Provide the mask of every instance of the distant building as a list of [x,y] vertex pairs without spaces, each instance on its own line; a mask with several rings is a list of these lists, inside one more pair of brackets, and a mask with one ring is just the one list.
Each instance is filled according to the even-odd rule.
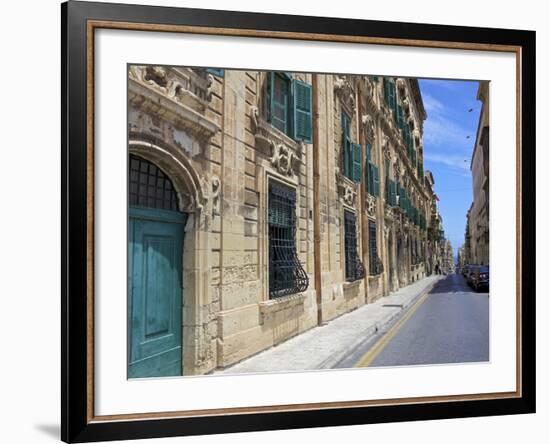
[[489,83],[485,81],[479,82],[477,97],[482,104],[474,149],[472,154],[471,169],[473,185],[473,202],[470,210],[468,220],[469,252],[469,262],[477,264],[489,265]]

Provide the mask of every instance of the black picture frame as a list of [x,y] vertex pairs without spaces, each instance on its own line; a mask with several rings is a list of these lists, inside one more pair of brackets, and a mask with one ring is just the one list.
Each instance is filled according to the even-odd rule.
[[[498,415],[535,413],[535,162],[535,31],[496,29],[285,15],[70,1],[61,5],[62,41],[61,47],[62,59],[62,162],[61,166],[62,196],[62,312],[61,439],[66,442],[82,442],[301,428]],[[520,396],[458,401],[454,400],[431,402],[307,409],[291,409],[276,411],[237,412],[225,415],[205,415],[186,417],[157,417],[97,422],[90,413],[90,377],[89,346],[93,328],[88,297],[90,286],[89,262],[90,258],[90,209],[89,176],[90,162],[87,151],[91,135],[88,124],[90,117],[87,84],[90,74],[88,45],[90,20],[144,24],[179,25],[240,30],[259,30],[269,33],[294,33],[337,36],[368,37],[376,39],[440,42],[443,47],[454,44],[510,45],[519,48],[520,106],[519,164],[521,180],[518,195],[521,219],[519,270],[521,278],[517,289],[522,295],[518,318],[520,345],[520,379],[521,391]]]

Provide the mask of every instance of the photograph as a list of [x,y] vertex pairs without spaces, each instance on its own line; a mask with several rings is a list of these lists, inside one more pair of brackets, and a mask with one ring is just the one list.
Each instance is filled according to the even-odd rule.
[[490,361],[489,208],[489,115],[491,84],[489,80],[421,78],[375,73],[360,74],[273,71],[179,65],[127,64],[127,321],[127,365],[127,379],[290,372],[378,367],[485,363]]

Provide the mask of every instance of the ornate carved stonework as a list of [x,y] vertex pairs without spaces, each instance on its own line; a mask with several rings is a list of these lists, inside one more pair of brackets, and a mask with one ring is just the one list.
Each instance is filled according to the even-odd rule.
[[370,194],[367,194],[366,202],[366,206],[367,212],[369,216],[374,217],[376,216],[376,198]]
[[376,86],[376,84],[367,76],[364,77],[365,81],[365,85],[366,91],[369,97],[374,98],[375,94]]
[[250,112],[253,128],[254,133],[256,132],[259,125],[259,107],[254,105],[250,107]]
[[346,108],[348,108],[350,112],[355,112],[355,94],[353,86],[351,82],[347,76],[337,76],[334,85],[334,90],[336,94],[342,102]]
[[342,173],[337,172],[337,186],[340,197],[344,203],[350,206],[354,206],[358,190],[358,185],[347,178],[341,174]]
[[217,175],[213,175],[210,180],[211,186],[212,209],[214,215],[216,214],[220,214],[220,205],[221,181]]
[[403,110],[404,110],[407,116],[408,116],[411,110],[410,109],[410,102],[408,96],[406,96],[402,101]]
[[366,114],[362,116],[362,122],[364,126],[366,133],[367,138],[372,142],[375,138],[376,137],[375,130],[375,126],[373,117],[369,114]]
[[406,84],[405,80],[401,78],[398,78],[396,81],[396,86],[398,91],[402,94],[404,93]]
[[389,140],[390,140],[388,136],[384,135],[383,134],[382,143],[382,151],[384,155],[384,157],[389,158],[391,158],[391,152]]
[[131,65],[129,73],[129,77],[134,80],[141,83],[165,96],[188,106],[197,111],[203,112],[212,98],[212,90],[214,83],[214,77],[210,74],[200,70],[177,68],[158,66],[141,66]]
[[255,134],[256,149],[268,158],[270,163],[276,171],[287,176],[292,176],[297,173],[302,156],[302,145],[274,128],[271,124],[260,118],[258,112],[252,106],[251,113],[251,117],[253,122]]
[[271,142],[271,156],[270,161],[272,166],[274,166],[279,173],[289,176],[292,176],[294,173],[294,164],[297,159],[294,151],[283,143],[277,143]]
[[394,218],[394,214],[393,207],[389,205],[385,205],[385,218],[389,220],[391,220]]

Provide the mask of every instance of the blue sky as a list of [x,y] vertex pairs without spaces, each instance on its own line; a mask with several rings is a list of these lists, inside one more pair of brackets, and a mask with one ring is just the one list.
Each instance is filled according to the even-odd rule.
[[438,207],[443,219],[446,238],[450,239],[456,256],[457,250],[463,243],[467,212],[473,199],[470,166],[472,152],[475,142],[481,104],[476,98],[478,81],[429,80],[419,79],[422,97],[428,117],[424,123],[424,168],[432,172],[435,182],[435,192],[439,198]]

